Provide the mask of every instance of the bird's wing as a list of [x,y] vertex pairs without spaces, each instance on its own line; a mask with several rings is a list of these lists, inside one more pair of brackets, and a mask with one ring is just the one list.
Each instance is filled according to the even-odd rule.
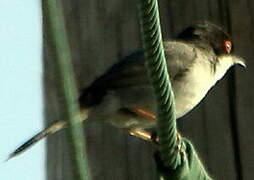
[[[149,79],[147,75],[147,71],[145,67],[145,60],[143,52],[136,52],[129,56],[128,56],[118,63],[112,66],[107,72],[92,83],[90,87],[86,88],[81,94],[80,99],[81,106],[91,106],[99,103],[109,89],[110,90],[119,89],[139,86],[149,84]],[[167,61],[167,65],[171,80],[178,80],[186,73],[193,63],[195,59],[195,48],[192,46],[183,42],[171,41],[164,43],[165,54]]]
[[165,55],[167,60],[167,64],[168,70],[171,80],[172,81],[176,80],[180,80],[189,70],[191,66],[195,63],[195,60],[197,56],[197,49],[192,45],[187,43],[174,41],[164,42]]
[[84,89],[81,93],[79,100],[79,102],[82,108],[85,108],[90,107],[94,105],[98,105],[109,90],[119,89],[135,86],[140,84],[149,83],[147,82],[148,80],[146,70],[144,63],[144,56],[142,51],[140,52],[136,52],[128,56],[122,60],[115,64],[105,73],[93,82],[89,87]]

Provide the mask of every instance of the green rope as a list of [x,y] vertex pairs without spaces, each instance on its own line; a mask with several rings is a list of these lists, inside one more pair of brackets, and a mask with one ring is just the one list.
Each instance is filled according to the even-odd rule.
[[156,0],[140,0],[140,22],[143,46],[150,76],[155,92],[157,100],[158,124],[158,134],[160,146],[160,155],[163,162],[165,166],[175,169],[180,163],[181,157],[180,159],[179,151],[176,151],[177,141],[176,118],[175,111],[174,96],[169,79],[164,52],[162,39],[160,27],[160,22],[159,18],[158,5]]
[[[157,100],[158,122],[158,132],[160,147],[160,157],[155,157],[158,173],[161,180],[211,180],[190,141],[181,138],[177,136],[174,97],[168,75],[161,34],[159,16],[157,0],[140,0],[140,18],[142,41],[149,73]],[[177,147],[179,145],[182,147]]]
[[85,152],[85,145],[84,147],[85,142],[83,136],[80,124],[80,121],[78,116],[76,115],[80,113],[78,104],[76,103],[77,99],[77,90],[75,86],[74,74],[73,72],[71,60],[71,52],[69,46],[65,28],[64,20],[62,12],[62,6],[61,1],[57,0],[47,0],[45,3],[45,9],[48,14],[50,26],[52,34],[52,38],[55,46],[56,47],[57,59],[61,81],[62,86],[67,108],[67,118],[69,121],[70,126],[69,130],[74,152],[74,157],[76,162],[77,172],[78,178],[74,178],[77,179],[84,180],[88,180],[88,169],[86,159],[84,156]]

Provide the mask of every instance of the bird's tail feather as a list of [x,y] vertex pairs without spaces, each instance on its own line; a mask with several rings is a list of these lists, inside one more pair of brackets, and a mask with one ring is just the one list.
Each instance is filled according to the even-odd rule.
[[10,154],[7,160],[8,160],[22,153],[35,144],[45,137],[51,134],[53,134],[58,131],[66,127],[67,127],[67,121],[61,121],[54,123],[54,124],[47,128],[35,135],[23,144],[16,149],[15,151]]
[[[16,149],[15,151],[10,154],[6,161],[21,154],[45,137],[52,134],[56,133],[56,132],[65,128],[68,126],[68,122],[66,121],[60,121],[53,124],[49,127],[47,128],[35,135],[23,144]],[[82,115],[81,119],[81,123],[82,122],[87,119],[87,112],[84,111],[80,114]]]

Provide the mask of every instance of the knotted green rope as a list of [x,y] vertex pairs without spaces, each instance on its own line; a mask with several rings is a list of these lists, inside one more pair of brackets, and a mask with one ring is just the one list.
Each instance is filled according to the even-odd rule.
[[158,134],[160,146],[160,154],[165,166],[175,169],[180,163],[180,159],[179,151],[176,151],[177,141],[176,118],[175,111],[174,96],[171,85],[169,79],[164,52],[162,39],[160,27],[160,22],[159,18],[158,5],[156,0],[140,0],[140,5],[139,9],[140,15],[140,21],[142,40],[144,50],[150,76],[152,84],[154,88],[157,100],[157,106],[158,130]]

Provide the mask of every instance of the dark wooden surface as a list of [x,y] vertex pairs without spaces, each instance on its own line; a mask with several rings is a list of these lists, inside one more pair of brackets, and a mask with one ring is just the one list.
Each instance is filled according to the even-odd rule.
[[[250,0],[205,0],[201,1],[197,0],[162,0],[159,2],[160,8],[162,30],[164,39],[169,39],[188,25],[199,20],[208,20],[224,26],[233,36],[235,43],[235,53],[247,59],[248,67],[245,71],[238,67],[231,70],[227,75],[207,96],[198,107],[182,119],[178,121],[182,134],[192,140],[209,172],[217,180],[252,180],[254,165],[254,112],[253,108],[254,98],[253,70],[254,62],[253,44],[254,36],[254,2]],[[140,40],[137,15],[136,0],[83,0],[63,0],[68,31],[73,55],[77,84],[80,89],[86,87],[97,77],[107,70],[112,64],[140,47]],[[94,124],[85,127],[87,142],[87,148],[91,175],[93,180],[112,180],[116,179],[127,180],[154,180],[157,175],[153,158],[154,149],[151,144],[130,136],[119,130],[108,125],[100,124]],[[59,84],[55,67],[55,60],[54,49],[51,45],[48,29],[46,12],[44,11],[44,37],[45,99],[45,109],[46,125],[65,118],[62,114],[62,98],[58,90]],[[66,130],[48,138],[48,149],[47,164],[48,180],[73,180],[72,165],[70,161],[68,144],[66,136]]]

